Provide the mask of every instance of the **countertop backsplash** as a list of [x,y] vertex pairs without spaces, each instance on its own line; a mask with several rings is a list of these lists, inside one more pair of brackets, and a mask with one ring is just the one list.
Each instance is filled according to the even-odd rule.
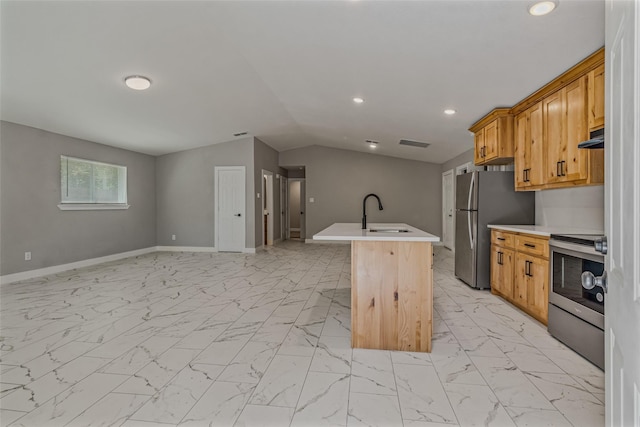
[[540,191],[536,192],[535,201],[536,205],[535,220],[536,225],[552,226],[604,230],[604,186],[592,186]]

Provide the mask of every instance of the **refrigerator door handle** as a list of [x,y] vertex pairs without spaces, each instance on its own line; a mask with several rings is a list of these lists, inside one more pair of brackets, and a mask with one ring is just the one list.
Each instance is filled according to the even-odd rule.
[[472,211],[467,211],[468,221],[468,225],[469,237],[470,247],[473,252],[474,246],[474,244],[472,230],[471,217]]
[[472,172],[472,176],[471,181],[469,188],[468,203],[467,209],[470,210],[472,210],[472,199],[474,186],[475,182],[475,178],[476,174]]

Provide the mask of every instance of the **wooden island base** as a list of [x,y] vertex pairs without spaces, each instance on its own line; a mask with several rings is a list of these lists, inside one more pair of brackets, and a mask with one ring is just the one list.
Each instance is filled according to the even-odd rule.
[[353,240],[351,244],[351,266],[352,348],[358,348],[407,351],[418,352],[431,352],[431,345],[433,314],[432,242],[398,241],[381,241]]

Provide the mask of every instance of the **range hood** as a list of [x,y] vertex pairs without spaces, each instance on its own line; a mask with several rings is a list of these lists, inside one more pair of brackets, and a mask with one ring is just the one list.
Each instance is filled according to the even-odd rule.
[[582,142],[578,144],[578,148],[583,149],[600,149],[604,148],[604,128],[598,130],[590,132],[590,139]]

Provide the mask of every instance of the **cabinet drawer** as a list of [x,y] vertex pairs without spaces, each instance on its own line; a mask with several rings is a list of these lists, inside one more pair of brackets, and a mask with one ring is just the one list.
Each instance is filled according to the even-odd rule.
[[514,248],[515,235],[511,233],[493,229],[491,236],[491,243],[494,245],[511,248]]
[[520,252],[536,256],[547,258],[549,257],[548,239],[526,235],[518,235],[516,238],[516,250]]

